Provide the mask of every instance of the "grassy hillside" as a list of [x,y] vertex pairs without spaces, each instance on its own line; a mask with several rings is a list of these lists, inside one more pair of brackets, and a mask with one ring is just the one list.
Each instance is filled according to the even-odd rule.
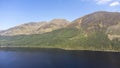
[[26,35],[18,36],[5,36],[0,38],[0,42],[2,46],[21,46],[25,47],[23,46],[34,47],[48,47],[57,48],[72,49],[78,49],[93,50],[119,50],[120,48],[120,42],[116,40],[110,41],[105,33],[104,33],[100,31],[94,32],[89,34],[85,34],[84,31],[74,28],[65,28],[63,29],[55,30],[55,31],[43,34],[31,35],[24,36]]

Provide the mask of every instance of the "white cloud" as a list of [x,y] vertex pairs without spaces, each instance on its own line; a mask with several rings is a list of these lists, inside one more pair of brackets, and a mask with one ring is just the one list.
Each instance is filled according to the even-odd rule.
[[98,3],[96,4],[106,4],[112,1],[113,0],[94,0]]
[[89,2],[93,1],[95,3],[99,5],[106,5],[111,7],[116,6],[120,6],[120,0],[80,0],[85,2],[88,1],[86,2],[90,1]]
[[116,1],[114,2],[113,2],[108,6],[116,6],[120,5],[120,2]]

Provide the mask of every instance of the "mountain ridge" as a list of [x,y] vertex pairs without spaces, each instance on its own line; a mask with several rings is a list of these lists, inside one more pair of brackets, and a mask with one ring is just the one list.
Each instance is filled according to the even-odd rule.
[[[65,19],[54,19],[48,22],[44,21],[40,22],[33,22],[22,24],[18,26],[16,26],[7,30],[1,31],[0,34],[1,35],[7,36],[22,35],[40,34],[41,34],[53,31],[58,29],[65,28],[75,28],[83,30],[84,33],[85,31],[86,35],[93,32],[98,31],[104,31],[104,33],[111,35],[120,34],[119,27],[120,29],[119,23],[120,25],[120,12],[114,12],[100,11],[96,11],[98,12],[94,12],[90,14],[88,14],[79,18],[74,20],[75,21],[70,22]],[[117,29],[116,27],[117,25]]]
[[[99,11],[97,12],[93,12],[95,13],[88,14],[73,21],[73,25],[74,24],[76,23],[76,27],[78,25],[84,28],[87,27],[89,27],[91,25],[102,24],[97,26],[103,27],[107,27],[111,25],[115,25],[119,23],[120,21],[120,13],[118,12],[111,12],[103,11]],[[104,26],[101,25],[106,25]],[[112,20],[113,20],[113,21],[112,22]]]
[[6,30],[3,30],[0,34],[1,35],[9,36],[20,35],[25,35],[36,34],[40,34],[53,31],[54,30],[62,28],[66,26],[68,22],[69,23],[70,22],[64,19],[54,19],[49,22],[41,21],[43,22],[31,22],[23,24],[10,28]]

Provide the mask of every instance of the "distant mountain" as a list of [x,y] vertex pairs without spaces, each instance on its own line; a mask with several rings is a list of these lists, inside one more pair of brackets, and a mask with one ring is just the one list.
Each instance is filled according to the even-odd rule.
[[3,30],[0,30],[0,34],[1,34]]
[[33,22],[27,23],[17,26],[14,27],[7,30],[2,31],[0,34],[3,35],[8,36],[21,35],[25,35],[36,34],[40,34],[53,31],[54,30],[62,28],[66,26],[68,26],[66,25],[70,22],[64,19],[55,19],[49,22]]
[[51,22],[45,23],[40,27],[37,29],[36,33],[38,34],[43,33],[50,32],[54,30],[66,27],[69,23],[70,22],[64,19],[52,19],[54,20],[49,21]]
[[99,12],[95,12],[82,17],[77,19],[72,22],[69,26],[80,28],[81,27],[83,29],[88,31],[93,30],[97,30],[106,29],[110,26],[116,25],[120,23],[120,13],[118,12],[111,12],[101,11],[97,11]]
[[67,26],[69,27],[73,27],[84,30],[84,32],[88,34],[94,32],[99,31],[103,31],[103,32],[108,34],[110,39],[111,35],[113,39],[114,38],[120,38],[120,13],[118,12],[111,12],[101,11],[97,11],[99,12],[95,12],[84,16],[75,20],[69,25]]

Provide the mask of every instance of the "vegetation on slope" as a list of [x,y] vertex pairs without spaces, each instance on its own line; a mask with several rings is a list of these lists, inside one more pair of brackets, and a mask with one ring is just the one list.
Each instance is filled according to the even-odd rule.
[[93,50],[119,50],[120,48],[119,44],[120,45],[119,41],[116,40],[110,41],[105,33],[98,31],[88,34],[85,34],[84,31],[74,28],[62,28],[64,29],[55,30],[55,31],[43,34],[31,35],[24,36],[26,35],[18,36],[7,36],[1,37],[0,42],[2,46],[21,46],[25,47],[23,46],[34,47],[46,47],[57,48],[72,49],[78,49]]

